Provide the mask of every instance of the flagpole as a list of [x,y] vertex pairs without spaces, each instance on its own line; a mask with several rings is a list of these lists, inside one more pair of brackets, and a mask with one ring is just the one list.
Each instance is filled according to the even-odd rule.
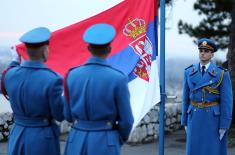
[[164,155],[164,129],[165,123],[164,119],[165,111],[165,96],[166,98],[165,89],[165,0],[160,0],[160,88],[161,94],[160,111],[160,120],[159,143],[159,155]]

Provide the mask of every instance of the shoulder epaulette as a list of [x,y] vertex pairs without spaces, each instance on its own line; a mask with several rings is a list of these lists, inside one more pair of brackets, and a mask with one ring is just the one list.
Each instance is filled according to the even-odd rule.
[[221,66],[219,66],[217,67],[225,71],[228,71],[228,69]]
[[81,65],[77,66],[76,66],[69,69],[69,71],[73,71],[71,70],[81,67]]
[[184,69],[186,70],[190,68],[193,67],[193,64],[189,66]]
[[20,63],[15,61],[12,61],[9,65],[9,67],[16,67],[20,66]]

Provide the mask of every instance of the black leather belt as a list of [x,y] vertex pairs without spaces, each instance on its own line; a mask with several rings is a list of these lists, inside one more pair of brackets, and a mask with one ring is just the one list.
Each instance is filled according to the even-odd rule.
[[109,130],[113,130],[113,126],[114,124],[110,121],[96,121],[80,120],[76,120],[74,123],[73,128],[80,130],[91,131],[98,131]]
[[52,125],[53,122],[54,124],[54,121],[47,118],[43,118],[31,117],[22,116],[14,115],[14,123],[21,126],[28,127],[44,127]]

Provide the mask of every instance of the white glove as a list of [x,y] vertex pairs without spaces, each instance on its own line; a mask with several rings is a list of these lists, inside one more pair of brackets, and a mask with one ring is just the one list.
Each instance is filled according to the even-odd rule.
[[184,126],[185,131],[187,134],[187,126]]
[[16,52],[16,47],[14,46],[12,46],[10,50],[12,58],[12,61],[19,62],[19,64],[21,60],[19,55],[17,51]]
[[219,139],[222,140],[227,130],[225,129],[219,129],[219,135],[220,135]]

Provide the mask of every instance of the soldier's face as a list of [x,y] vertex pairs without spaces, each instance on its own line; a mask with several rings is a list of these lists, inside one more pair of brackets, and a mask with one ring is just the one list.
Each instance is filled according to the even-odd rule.
[[199,49],[199,55],[200,61],[209,61],[213,58],[214,54],[211,50],[205,49]]

